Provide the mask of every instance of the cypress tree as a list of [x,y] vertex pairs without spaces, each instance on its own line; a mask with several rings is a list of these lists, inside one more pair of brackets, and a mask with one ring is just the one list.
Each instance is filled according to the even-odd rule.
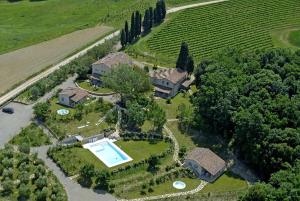
[[194,70],[194,61],[193,56],[189,55],[187,61],[186,65],[186,69],[188,73],[188,74],[192,74]]
[[158,9],[154,8],[153,15],[153,24],[157,24],[158,23],[157,18],[157,10]]
[[135,16],[135,21],[134,26],[135,24],[135,31],[134,29],[135,33],[135,37],[137,37],[140,33],[140,15],[139,11],[136,11]]
[[150,23],[149,25],[150,19],[149,20],[150,16],[149,11],[148,8],[145,12],[143,24],[144,33],[145,33],[149,32],[150,28],[149,30],[150,27]]
[[162,13],[161,12],[162,16],[161,15],[163,21],[164,18],[165,20],[166,14],[167,11],[166,10],[166,5],[164,0],[160,0],[161,11]]
[[157,20],[156,18],[157,23],[161,23],[162,21],[162,14],[163,16],[162,10],[161,1],[157,1],[156,6],[156,16]]
[[123,48],[126,46],[127,42],[126,38],[126,34],[124,30],[125,29],[122,29],[121,34],[121,44]]
[[153,9],[151,6],[149,9],[149,16],[150,20],[149,18],[150,24],[150,30],[153,26],[154,22],[153,16],[154,17]]
[[136,28],[135,23],[135,13],[133,12],[131,16],[131,20],[130,35],[130,42],[132,42],[133,41],[135,37],[135,32],[136,34],[135,30],[135,26]]
[[139,36],[141,34],[142,28],[142,14],[138,15],[140,16],[139,19]]
[[188,44],[186,42],[182,42],[180,51],[176,64],[176,68],[183,69],[181,70],[186,70],[186,66],[188,59],[189,53]]
[[125,33],[126,39],[126,43],[130,42],[130,38],[129,31],[128,22],[126,19],[125,26]]

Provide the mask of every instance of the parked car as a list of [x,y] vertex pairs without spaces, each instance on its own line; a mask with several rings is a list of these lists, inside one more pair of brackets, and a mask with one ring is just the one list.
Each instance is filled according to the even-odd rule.
[[10,114],[13,114],[14,113],[14,109],[10,107],[6,107],[2,109],[2,112]]

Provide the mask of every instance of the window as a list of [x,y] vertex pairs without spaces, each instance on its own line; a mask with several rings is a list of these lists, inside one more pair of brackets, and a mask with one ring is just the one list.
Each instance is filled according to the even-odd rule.
[[169,85],[169,82],[168,82],[165,84]]

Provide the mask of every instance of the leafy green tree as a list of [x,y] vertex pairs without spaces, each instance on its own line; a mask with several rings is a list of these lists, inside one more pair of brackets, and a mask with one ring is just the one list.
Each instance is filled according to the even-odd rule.
[[47,187],[45,187],[41,190],[36,192],[36,200],[39,201],[46,201],[48,196],[48,191]]
[[44,102],[40,102],[40,103],[35,104],[33,108],[36,119],[37,118],[43,121],[47,120],[46,119],[49,115],[50,106],[49,104]]
[[158,171],[159,169],[158,165],[160,164],[159,158],[157,156],[153,155],[152,154],[148,160],[148,165],[149,163],[148,170],[148,171],[153,172],[154,172],[154,173]]
[[153,102],[151,108],[150,106],[149,115],[148,115],[151,122],[152,120],[154,127],[154,129],[157,131],[161,131],[163,127],[167,120],[166,118],[166,114],[165,112],[157,103]]
[[96,178],[95,182],[96,184],[96,188],[99,189],[104,190],[108,190],[109,188],[109,184],[110,176],[109,172],[105,171],[98,171],[95,176]]
[[176,68],[178,68],[184,70],[184,71],[187,70],[186,67],[186,65],[188,61],[189,55],[189,51],[188,44],[186,42],[182,42],[179,55],[176,63]]
[[9,195],[13,192],[14,186],[13,182],[10,178],[6,177],[4,181],[2,181],[2,189],[3,187],[2,193],[5,195]]
[[128,103],[126,104],[128,109],[127,111],[128,119],[128,124],[129,128],[137,128],[141,127],[144,123],[146,119],[146,115],[144,110],[142,106],[135,102],[131,103]]
[[24,143],[20,145],[18,149],[19,149],[19,151],[23,153],[28,154],[30,153],[30,148],[29,144],[25,143]]
[[48,184],[48,180],[47,177],[43,176],[39,177],[35,182],[35,184],[37,188],[38,189],[42,190],[45,186],[46,188]]
[[29,186],[24,184],[25,183],[22,183],[19,188],[18,191],[18,200],[23,201],[28,200],[30,198],[31,192],[31,191]]
[[138,97],[147,92],[151,90],[151,85],[150,80],[148,76],[142,69],[131,67],[127,65],[122,65],[113,69],[102,78],[102,81],[104,85],[116,92],[120,94],[123,103],[126,103],[126,101],[136,97]]
[[92,178],[95,174],[95,169],[94,165],[90,164],[85,164],[87,165],[82,166],[79,172],[80,176],[79,180],[80,184],[86,187],[90,187],[92,184]]
[[188,132],[192,125],[193,125],[194,121],[194,112],[193,108],[182,103],[178,107],[178,116],[180,128],[186,132]]

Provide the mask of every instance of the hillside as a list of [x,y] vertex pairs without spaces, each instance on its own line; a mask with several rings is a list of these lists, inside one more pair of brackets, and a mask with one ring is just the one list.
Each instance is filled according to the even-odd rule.
[[162,27],[155,30],[151,36],[147,36],[147,38],[135,46],[140,51],[146,52],[158,58],[166,63],[174,63],[180,47],[180,43],[184,40],[188,43],[193,54],[197,61],[204,57],[210,56],[219,49],[231,46],[237,46],[244,49],[268,48],[273,46],[273,43],[277,41],[276,45],[280,45],[277,38],[272,38],[273,32],[277,31],[275,37],[279,35],[282,30],[296,29],[300,27],[300,1],[296,0],[263,0],[230,0],[230,1],[212,5],[190,9],[184,11],[177,15],[171,17]]

